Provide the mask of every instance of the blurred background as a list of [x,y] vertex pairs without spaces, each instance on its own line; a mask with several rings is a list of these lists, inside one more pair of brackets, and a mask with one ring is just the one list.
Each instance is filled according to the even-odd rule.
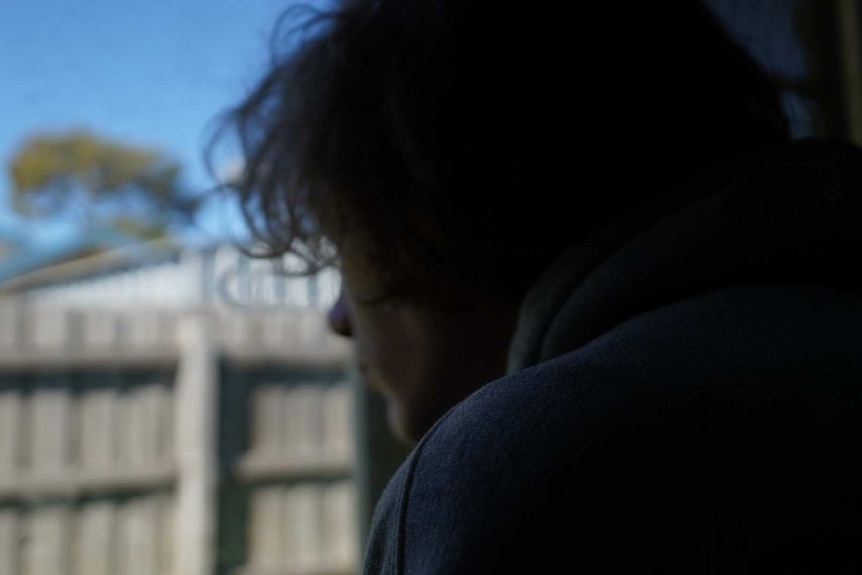
[[[355,383],[349,343],[326,332],[324,313],[337,294],[339,278],[333,270],[303,279],[274,274],[272,262],[248,258],[239,248],[249,240],[234,201],[212,189],[243,171],[237,152],[220,149],[211,174],[203,162],[204,148],[219,114],[243,97],[267,67],[270,30],[291,1],[166,0],[134,1],[12,0],[5,3],[0,28],[0,155],[3,171],[0,177],[0,575],[314,575],[358,573],[371,510],[386,481],[408,452],[387,433],[381,402]],[[709,0],[710,4],[781,85],[796,135],[862,139],[862,77],[857,0]]]

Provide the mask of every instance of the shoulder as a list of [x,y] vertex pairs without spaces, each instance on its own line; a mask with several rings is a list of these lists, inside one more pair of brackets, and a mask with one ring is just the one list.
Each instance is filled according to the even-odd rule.
[[[768,486],[813,469],[845,448],[856,434],[862,400],[856,384],[862,374],[862,345],[854,335],[862,324],[862,304],[857,296],[818,288],[776,287],[727,289],[665,306],[632,319],[576,351],[493,382],[454,408],[426,435],[390,484],[378,508],[370,556],[391,569],[379,573],[493,573],[516,567],[535,571],[542,562],[571,561],[575,555],[582,568],[619,561],[621,569],[674,557],[674,562],[687,560],[674,549],[690,549],[693,556],[716,552],[702,549],[702,542],[727,537],[744,542],[756,534],[723,533],[744,515],[775,523],[780,509],[801,508],[793,489],[810,490],[812,485],[799,485],[779,494]],[[703,518],[725,513],[725,520],[706,525]],[[817,381],[829,372],[831,382]],[[681,530],[681,524],[701,527]]]

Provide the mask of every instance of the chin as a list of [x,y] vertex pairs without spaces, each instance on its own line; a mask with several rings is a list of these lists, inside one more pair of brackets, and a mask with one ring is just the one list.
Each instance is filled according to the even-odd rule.
[[386,400],[387,404],[391,404],[393,400],[392,395],[384,384],[382,379],[373,371],[369,369],[362,369],[359,374],[361,384],[369,391],[380,396]]
[[418,432],[410,423],[410,418],[405,417],[404,411],[392,400],[388,398],[386,411],[387,419],[387,423],[391,433],[397,440],[403,444],[411,446],[417,443],[424,431]]

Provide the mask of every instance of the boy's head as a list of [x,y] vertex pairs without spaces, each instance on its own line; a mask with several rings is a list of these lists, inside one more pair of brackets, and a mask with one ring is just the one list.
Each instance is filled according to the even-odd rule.
[[[440,328],[409,320],[389,335],[404,349],[385,352],[415,357],[427,351],[432,359],[412,361],[400,370],[432,370],[435,377],[454,381],[433,409],[436,413],[479,384],[465,380],[500,371],[518,303],[535,279],[562,250],[600,226],[663,195],[700,170],[723,159],[779,144],[790,138],[778,93],[749,55],[734,42],[707,8],[695,0],[583,2],[562,13],[541,5],[516,5],[474,0],[348,0],[324,12],[290,11],[284,21],[294,26],[290,52],[278,59],[251,95],[229,114],[227,126],[238,133],[246,158],[246,174],[237,186],[248,221],[272,254],[294,252],[314,267],[338,264],[348,289],[351,314],[381,315],[383,309],[441,311],[472,325]],[[494,367],[465,371],[462,350],[425,341],[428,332],[451,338],[453,330],[475,341],[494,322],[503,335],[491,337],[470,360]],[[416,374],[415,382],[379,384],[382,389],[431,387],[411,402],[427,401],[442,384]],[[360,339],[375,329],[377,319],[370,319],[352,333]],[[427,416],[420,425],[408,425],[413,436],[435,417]],[[405,380],[402,373],[374,378]],[[397,403],[407,392],[393,392]]]
[[293,49],[275,64],[250,97],[233,111],[229,124],[240,134],[248,169],[238,189],[258,235],[276,251],[295,250],[317,263],[329,263],[328,247],[363,258],[382,282],[380,295],[422,301],[457,295],[463,284],[489,287],[518,298],[554,255],[594,227],[661,194],[701,168],[724,158],[787,140],[788,131],[778,95],[754,61],[734,43],[707,9],[696,1],[581,3],[573,13],[558,13],[540,6],[509,5],[477,0],[351,0],[323,13],[289,12],[283,21],[296,27]]

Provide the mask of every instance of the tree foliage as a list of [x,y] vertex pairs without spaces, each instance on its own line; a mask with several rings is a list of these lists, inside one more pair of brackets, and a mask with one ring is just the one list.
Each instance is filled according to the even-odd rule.
[[172,224],[190,224],[199,203],[198,199],[191,196],[181,183],[181,170],[179,164],[162,151],[124,143],[83,131],[75,131],[67,133],[35,135],[25,140],[11,160],[9,168],[13,185],[13,206],[23,216],[42,218],[61,217],[78,219],[82,224],[108,223],[122,230],[145,236],[158,235]]

